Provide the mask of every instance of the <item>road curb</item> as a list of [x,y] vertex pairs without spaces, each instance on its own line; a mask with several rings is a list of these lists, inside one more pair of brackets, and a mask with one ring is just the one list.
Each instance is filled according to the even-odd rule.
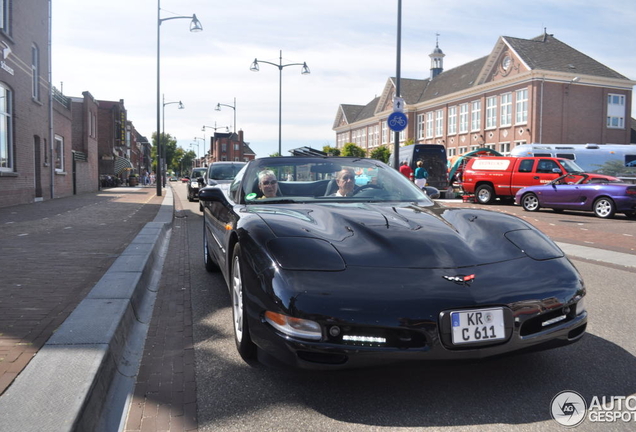
[[40,350],[4,394],[0,406],[0,430],[41,431],[45,430],[66,431],[82,430],[99,431],[117,431],[137,374],[151,318],[165,256],[168,248],[174,214],[174,197],[171,188],[165,188],[165,197],[156,218],[144,227],[89,293]]

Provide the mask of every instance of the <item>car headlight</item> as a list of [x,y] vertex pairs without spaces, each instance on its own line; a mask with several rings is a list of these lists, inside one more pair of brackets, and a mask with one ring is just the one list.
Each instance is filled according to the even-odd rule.
[[191,187],[194,188],[198,188],[199,186],[198,181],[192,181],[190,184]]
[[324,240],[313,238],[291,237],[287,238],[283,237],[274,239],[268,242],[267,247],[270,253],[282,269],[290,270],[341,271],[345,269],[345,262],[341,256],[332,244]]
[[533,229],[523,229],[517,230],[509,231],[504,234],[506,238],[528,256],[533,259],[538,260],[545,260],[564,257],[564,253],[550,240],[544,235],[538,231]]
[[311,340],[320,340],[322,337],[321,327],[317,322],[309,320],[292,317],[270,311],[266,311],[264,316],[266,321],[278,330],[287,335],[294,337]]

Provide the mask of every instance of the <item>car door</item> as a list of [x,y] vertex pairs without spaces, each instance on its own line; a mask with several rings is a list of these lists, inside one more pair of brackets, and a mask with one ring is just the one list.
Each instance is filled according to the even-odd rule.
[[554,184],[550,185],[546,185],[543,189],[540,200],[542,206],[551,208],[570,209],[575,209],[580,207],[581,203],[581,185],[573,184]]
[[536,158],[521,158],[517,163],[517,166],[513,168],[513,172],[511,178],[511,195],[515,195],[519,190],[525,187],[539,184],[536,178],[536,171],[535,166],[537,161]]

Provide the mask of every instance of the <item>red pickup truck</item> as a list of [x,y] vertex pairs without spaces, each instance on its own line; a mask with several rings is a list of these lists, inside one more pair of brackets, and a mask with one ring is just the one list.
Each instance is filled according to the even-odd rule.
[[[490,204],[498,197],[514,197],[517,191],[524,187],[534,185],[546,183],[551,181],[565,173],[580,173],[584,170],[571,160],[567,159],[548,157],[478,157],[470,160],[464,170],[462,188],[465,193],[474,194],[476,202],[483,204]],[[588,182],[618,181],[615,177],[598,174],[589,174]]]

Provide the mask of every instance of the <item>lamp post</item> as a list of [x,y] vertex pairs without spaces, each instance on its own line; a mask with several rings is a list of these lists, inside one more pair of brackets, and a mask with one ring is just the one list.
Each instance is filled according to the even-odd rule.
[[[184,106],[181,101],[173,102],[165,102],[165,95],[162,95],[163,99],[162,106],[162,132],[160,141],[165,140],[165,106],[172,104],[178,104],[178,109],[184,109]],[[166,179],[166,173],[164,167],[166,159],[166,145],[164,143],[161,147],[162,149],[161,160],[162,164],[163,176],[162,178],[164,188],[165,187]]]
[[193,142],[195,143],[190,143],[190,145],[192,148],[195,144],[197,147],[196,156],[194,162],[194,167],[198,167],[198,159],[199,147],[199,143],[197,142]]
[[217,105],[215,108],[216,111],[221,111],[221,106],[225,106],[233,109],[234,111],[234,115],[233,132],[236,133],[236,98],[234,98],[234,103],[233,105],[229,105],[225,104],[217,103]]
[[282,156],[281,140],[282,110],[282,71],[285,67],[297,65],[302,66],[301,74],[303,75],[310,74],[310,71],[306,63],[307,62],[299,63],[293,63],[282,65],[282,51],[281,49],[279,59],[279,64],[277,64],[266,61],[255,59],[249,69],[254,72],[259,72],[259,62],[269,64],[274,66],[279,69],[279,137],[278,150],[279,156]]
[[[205,147],[206,141],[205,143],[205,138],[195,137],[194,136],[194,140],[202,140],[202,144],[205,151]],[[197,145],[197,160],[198,158],[199,148],[199,144],[198,142],[194,143]]]
[[162,173],[161,160],[162,150],[160,132],[160,117],[161,101],[160,97],[161,93],[160,88],[160,33],[162,22],[175,19],[191,19],[190,30],[192,32],[198,32],[203,30],[202,26],[195,13],[191,16],[178,16],[165,18],[161,19],[161,9],[160,4],[161,0],[157,0],[157,83],[156,101],[157,103],[156,121],[157,125],[156,129],[157,141],[157,171],[156,175],[157,181],[157,197],[162,195],[161,175]]

